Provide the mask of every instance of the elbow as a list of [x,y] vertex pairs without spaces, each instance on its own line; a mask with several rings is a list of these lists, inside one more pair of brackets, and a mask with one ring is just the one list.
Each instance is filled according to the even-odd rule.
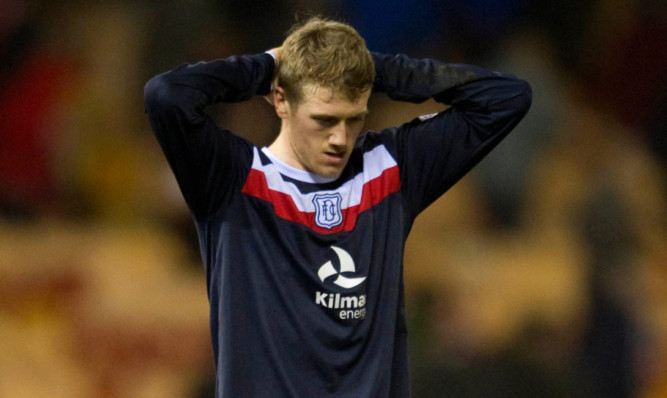
[[144,105],[146,113],[153,113],[155,110],[160,108],[160,104],[168,97],[167,93],[166,84],[162,76],[158,75],[152,78],[148,81],[144,87]]
[[528,112],[532,103],[532,89],[529,83],[524,80],[516,78],[507,79],[503,87],[503,94],[499,95],[499,101],[495,110],[498,123],[498,127],[503,126],[498,130],[508,132],[516,126],[524,117]]
[[171,107],[174,103],[176,96],[171,88],[164,74],[163,74],[152,77],[144,87],[144,100],[145,112],[148,114],[154,114],[160,111],[159,110]]
[[144,87],[144,105],[146,114],[150,117],[155,117],[159,118],[170,117],[177,114],[191,122],[197,122],[204,115],[202,97],[200,92],[190,89],[173,79],[169,72],[156,76],[150,79]]
[[517,93],[515,97],[517,113],[523,116],[527,113],[531,106],[532,102],[532,89],[529,83],[525,80],[517,79],[516,82],[516,93]]

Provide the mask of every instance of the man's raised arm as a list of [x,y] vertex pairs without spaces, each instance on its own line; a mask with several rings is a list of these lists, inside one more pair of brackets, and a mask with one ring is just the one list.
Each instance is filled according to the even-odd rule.
[[385,92],[391,99],[419,103],[431,98],[452,107],[429,119],[408,123],[396,130],[398,141],[396,151],[402,171],[401,177],[404,190],[412,195],[413,210],[418,213],[439,197],[474,166],[516,126],[529,109],[532,98],[531,88],[527,82],[510,75],[490,71],[476,66],[444,63],[430,59],[413,59],[403,55],[390,55],[372,54],[376,69],[375,92]]
[[248,142],[226,130],[220,129],[204,111],[205,107],[214,103],[244,101],[256,95],[265,95],[269,93],[276,63],[271,55],[265,53],[256,55],[235,56],[219,60],[188,65],[184,64],[168,72],[153,77],[146,85],[144,91],[145,107],[151,126],[174,173],[188,205],[196,216],[204,216],[216,210],[220,206],[249,166],[242,160],[251,158],[251,146]]

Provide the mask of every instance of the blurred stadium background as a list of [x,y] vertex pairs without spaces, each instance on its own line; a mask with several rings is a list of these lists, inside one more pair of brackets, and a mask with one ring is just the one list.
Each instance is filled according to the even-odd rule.
[[[533,84],[534,104],[527,118],[485,161],[419,218],[407,247],[405,271],[415,397],[667,397],[667,218],[666,214],[667,98],[667,2],[650,0],[450,0],[293,0],[289,1],[229,0],[44,1],[0,0],[0,398],[47,397],[211,397],[214,383],[204,275],[190,218],[143,113],[143,85],[151,76],[186,62],[261,51],[278,45],[298,14],[310,12],[348,21],[361,32],[371,50],[476,64],[518,75]],[[212,110],[221,123],[262,145],[270,142],[280,127],[269,106],[260,99]],[[373,97],[368,127],[376,130],[439,109],[436,104],[408,105]]]

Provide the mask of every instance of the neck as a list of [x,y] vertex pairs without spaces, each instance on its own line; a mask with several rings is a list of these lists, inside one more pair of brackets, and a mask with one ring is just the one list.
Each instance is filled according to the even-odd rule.
[[289,140],[286,126],[284,121],[282,122],[280,131],[277,137],[267,148],[279,159],[289,165],[298,169],[303,169],[294,159],[294,158]]

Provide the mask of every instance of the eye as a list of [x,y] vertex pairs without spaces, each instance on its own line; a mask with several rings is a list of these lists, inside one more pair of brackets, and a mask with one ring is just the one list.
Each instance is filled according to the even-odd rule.
[[350,126],[353,126],[353,128],[356,128],[364,123],[365,119],[364,116],[354,116],[356,117],[352,117],[346,120],[346,124]]
[[335,125],[337,123],[337,119],[336,119],[332,117],[313,117],[313,121],[314,119],[320,126],[327,127]]

